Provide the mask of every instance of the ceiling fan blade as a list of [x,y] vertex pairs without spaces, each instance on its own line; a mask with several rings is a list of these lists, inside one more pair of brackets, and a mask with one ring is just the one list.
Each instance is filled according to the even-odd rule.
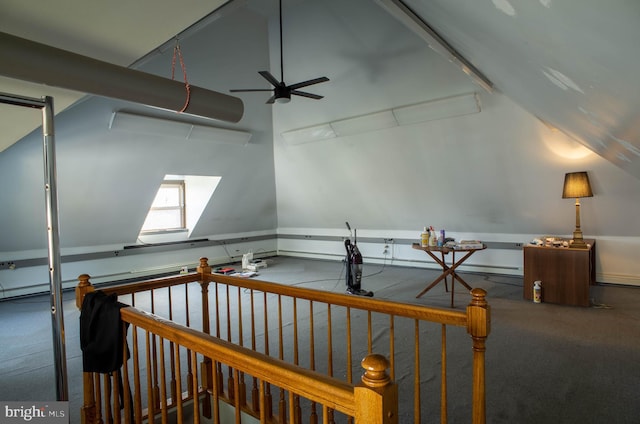
[[275,93],[273,96],[269,98],[266,102],[266,104],[273,104],[275,101]]
[[268,71],[259,71],[259,74],[262,76],[274,86],[278,86],[282,84]]
[[323,98],[324,96],[314,94],[300,91],[296,90],[292,90],[291,93],[292,95],[296,95],[310,98],[318,100]]
[[289,86],[289,88],[293,90],[311,85],[323,82],[329,81],[330,80],[326,77],[322,77],[318,78],[302,82],[295,84]]
[[273,91],[273,89],[231,89],[228,91],[233,92],[250,92],[267,91]]

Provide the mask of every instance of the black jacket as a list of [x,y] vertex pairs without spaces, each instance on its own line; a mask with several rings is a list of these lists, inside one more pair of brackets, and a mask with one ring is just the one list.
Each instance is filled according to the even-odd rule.
[[[113,295],[108,296],[103,292],[98,290],[85,295],[81,309],[80,322],[80,342],[83,355],[83,372],[89,372],[108,373],[120,369],[123,362],[123,344],[126,343],[124,339],[128,328],[128,323],[123,324],[120,318],[120,308],[128,306],[117,301],[117,296]],[[127,348],[127,358],[130,356]]]

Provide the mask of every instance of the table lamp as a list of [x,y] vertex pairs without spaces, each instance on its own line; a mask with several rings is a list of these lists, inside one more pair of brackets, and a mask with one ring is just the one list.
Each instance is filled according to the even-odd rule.
[[593,195],[587,172],[575,172],[571,173],[566,173],[565,177],[562,198],[576,198],[576,227],[573,233],[573,242],[571,245],[572,248],[587,248],[587,244],[585,243],[580,225],[580,203],[579,199],[582,197],[592,197]]

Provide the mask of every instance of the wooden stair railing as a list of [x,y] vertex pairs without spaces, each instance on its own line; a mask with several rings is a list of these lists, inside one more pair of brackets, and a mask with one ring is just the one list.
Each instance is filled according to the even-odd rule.
[[[426,412],[430,418],[439,413],[441,423],[447,423],[448,407],[448,391],[457,389],[447,384],[447,337],[453,330],[447,332],[447,328],[464,328],[471,337],[472,359],[469,385],[472,389],[472,409],[469,420],[474,424],[485,424],[485,344],[490,331],[490,310],[484,289],[473,289],[471,301],[465,310],[442,309],[375,298],[367,298],[211,273],[207,258],[202,258],[196,273],[146,281],[140,283],[103,288],[107,294],[113,293],[126,297],[122,301],[159,314],[160,308],[152,298],[162,290],[168,290],[169,305],[164,317],[199,329],[220,339],[313,370],[319,371],[329,376],[343,375],[347,383],[352,383],[358,359],[375,351],[390,358],[390,379],[395,380],[397,334],[403,326],[404,334],[413,331],[413,340],[400,340],[406,349],[412,343],[414,367],[412,384],[401,387],[404,397],[413,395],[413,423],[420,424]],[[221,399],[248,405],[255,409],[258,402],[259,387],[255,378],[246,376],[228,364],[216,363],[205,357],[202,366],[204,377],[201,384],[210,392],[217,386]],[[431,388],[421,377],[425,356],[431,356],[432,344],[436,339],[440,350],[439,362],[440,386]],[[284,391],[280,389],[273,391],[268,383],[265,387],[265,399],[274,399],[274,403],[267,402],[264,408],[276,410],[287,401]],[[93,290],[88,276],[82,275],[77,290],[77,301],[80,306],[84,292]],[[429,406],[434,396],[425,396],[425,390],[440,390],[440,407]],[[200,301],[188,303],[198,294],[193,293],[194,284],[198,284]],[[303,344],[308,344],[308,357],[299,355]],[[184,295],[180,295],[179,285],[184,285]],[[322,332],[316,331],[316,327],[327,327]],[[158,378],[151,377],[157,387]],[[299,404],[295,396],[292,403]],[[150,292],[150,299],[143,297]],[[367,346],[363,353],[360,346]],[[383,342],[388,339],[387,347]]]
[[[132,307],[121,308],[122,323],[129,323],[134,342],[130,344],[130,357],[127,361],[127,346],[123,350],[124,359],[122,370],[108,375],[85,373],[84,404],[82,410],[82,424],[95,424],[104,422],[125,423],[159,420],[163,423],[169,422],[170,409],[175,409],[175,417],[171,422],[184,423],[200,423],[200,400],[213,397],[213,424],[227,422],[220,410],[219,388],[216,383],[211,392],[204,391],[197,371],[185,379],[180,372],[185,363],[178,351],[185,349],[194,364],[199,357],[206,357],[216,364],[220,363],[232,368],[235,374],[243,373],[256,379],[258,387],[258,407],[250,412],[262,423],[278,423],[297,422],[294,398],[306,399],[320,406],[322,416],[327,417],[331,409],[355,418],[356,423],[377,424],[397,424],[397,386],[391,380],[386,371],[389,366],[388,360],[380,355],[370,354],[361,361],[365,371],[360,382],[354,385],[327,376],[236,345]],[[277,419],[268,416],[266,393],[267,384],[276,387],[288,394]],[[152,399],[156,395],[149,377],[151,350],[158,349],[161,388],[157,407]],[[179,396],[175,399],[168,400],[166,379],[168,363],[173,363],[176,371],[178,393],[198,393],[194,396]],[[233,404],[236,423],[240,423],[244,405],[237,401]],[[176,347],[174,354],[168,354],[170,342]],[[130,392],[132,397],[123,396],[124,402],[120,401],[121,394]],[[193,415],[186,414],[188,400]],[[145,381],[148,403],[144,403]],[[120,377],[123,384],[115,383]],[[151,342],[153,334],[157,343]],[[143,370],[147,366],[146,379]],[[143,337],[136,337],[139,332]]]

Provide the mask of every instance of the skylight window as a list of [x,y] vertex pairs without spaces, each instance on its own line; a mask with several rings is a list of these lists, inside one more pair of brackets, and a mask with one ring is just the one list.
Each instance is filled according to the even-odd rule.
[[141,232],[152,232],[176,230],[186,230],[185,207],[185,181],[165,181],[160,186],[143,225]]
[[140,241],[151,242],[158,241],[157,236],[164,234],[174,234],[171,240],[186,239],[195,228],[221,179],[219,176],[166,175],[160,185],[139,234]]

